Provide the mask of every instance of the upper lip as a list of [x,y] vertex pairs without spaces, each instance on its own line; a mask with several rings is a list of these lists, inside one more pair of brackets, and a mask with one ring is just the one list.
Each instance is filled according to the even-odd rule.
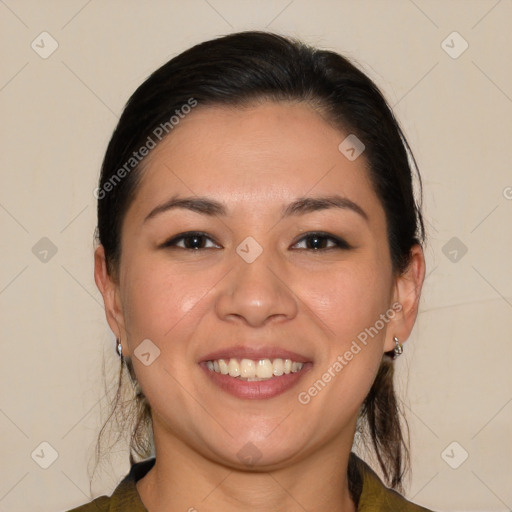
[[214,360],[235,358],[240,360],[243,359],[259,360],[264,359],[275,359],[279,358],[284,359],[289,359],[295,362],[299,362],[304,363],[312,361],[305,356],[296,352],[274,346],[262,347],[257,348],[252,346],[246,346],[238,345],[217,350],[202,357],[200,362],[212,361]]

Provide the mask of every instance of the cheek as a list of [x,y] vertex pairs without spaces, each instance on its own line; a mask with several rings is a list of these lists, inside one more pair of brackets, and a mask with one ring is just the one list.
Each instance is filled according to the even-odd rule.
[[389,307],[390,293],[390,280],[377,265],[364,262],[358,262],[331,272],[326,272],[313,276],[305,274],[301,277],[302,287],[302,296],[309,306],[325,323],[333,334],[342,342],[355,337],[361,332],[373,325]]
[[323,407],[331,409],[337,421],[349,411],[355,414],[371,386],[382,359],[384,339],[387,323],[382,321],[382,316],[390,309],[390,281],[388,276],[383,274],[382,267],[375,263],[362,262],[315,278],[308,276],[302,277],[307,304],[329,329],[323,328],[329,341],[323,344],[321,356],[314,375],[306,385],[313,387],[302,389],[304,402],[315,402],[320,414]]
[[138,257],[130,260],[125,282],[123,297],[124,315],[129,338],[133,339],[132,349],[143,339],[148,338],[152,340],[163,350],[172,343],[174,356],[181,347],[186,347],[188,341],[197,327],[200,318],[206,314],[207,307],[211,307],[209,294],[222,276],[222,272],[206,271],[184,265],[171,265],[163,259]]
[[[180,391],[179,382],[186,382],[189,378],[191,354],[190,343],[198,324],[198,316],[204,314],[204,305],[206,305],[208,288],[213,286],[216,281],[198,272],[184,272],[182,268],[161,263],[155,259],[149,260],[142,258],[131,259],[124,284],[123,305],[128,341],[136,376],[147,398],[156,409],[164,411],[167,403],[173,403],[182,410],[194,414],[190,409],[195,404],[190,404]],[[157,358],[147,366],[137,357],[139,344],[148,338],[159,350]],[[155,349],[150,346],[151,360]]]

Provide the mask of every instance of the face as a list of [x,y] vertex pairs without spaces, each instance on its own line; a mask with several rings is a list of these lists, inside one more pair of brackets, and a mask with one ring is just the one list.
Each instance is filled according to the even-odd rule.
[[404,311],[392,306],[406,287],[393,274],[387,238],[385,212],[369,181],[364,154],[351,162],[337,148],[347,135],[331,127],[307,104],[268,103],[241,109],[199,106],[148,156],[138,192],[123,221],[119,282],[101,283],[112,328],[122,338],[124,357],[131,357],[139,383],[152,408],[156,447],[166,439],[185,444],[197,453],[228,466],[242,467],[251,456],[253,463],[266,469],[306,458],[323,447],[350,446],[359,409],[372,384],[384,351],[393,349],[393,336],[406,337],[412,325],[404,322]]

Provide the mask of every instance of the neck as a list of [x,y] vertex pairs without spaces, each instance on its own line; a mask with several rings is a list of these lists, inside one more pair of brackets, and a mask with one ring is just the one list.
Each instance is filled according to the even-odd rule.
[[352,438],[344,443],[338,439],[335,446],[328,444],[296,463],[268,471],[256,470],[244,471],[227,466],[205,457],[175,437],[169,437],[169,432],[165,432],[165,441],[158,436],[158,425],[154,424],[156,455],[155,465],[137,484],[137,489],[145,506],[150,512],[195,511],[207,511],[238,512],[243,509],[259,512],[271,510],[277,512],[318,512],[328,510],[335,512],[355,512],[356,508],[351,498],[348,487],[347,470]]

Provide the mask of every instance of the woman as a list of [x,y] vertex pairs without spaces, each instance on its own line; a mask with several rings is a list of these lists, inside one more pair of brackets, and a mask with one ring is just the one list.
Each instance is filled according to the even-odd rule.
[[[409,457],[393,387],[393,359],[400,354],[415,322],[425,270],[423,253],[424,231],[420,208],[413,195],[412,156],[408,145],[384,98],[370,79],[337,53],[321,51],[270,33],[244,32],[202,43],[180,54],[152,74],[130,98],[107,149],[98,190],[98,246],[95,253],[95,279],[104,299],[107,320],[118,340],[122,376],[125,365],[136,386],[137,416],[131,442],[131,471],[109,498],[104,496],[74,510],[177,511],[261,511],[424,511],[386,486],[367,464],[351,452],[356,439],[367,439],[387,486],[400,490]],[[137,463],[150,455],[153,443],[155,457]]]

